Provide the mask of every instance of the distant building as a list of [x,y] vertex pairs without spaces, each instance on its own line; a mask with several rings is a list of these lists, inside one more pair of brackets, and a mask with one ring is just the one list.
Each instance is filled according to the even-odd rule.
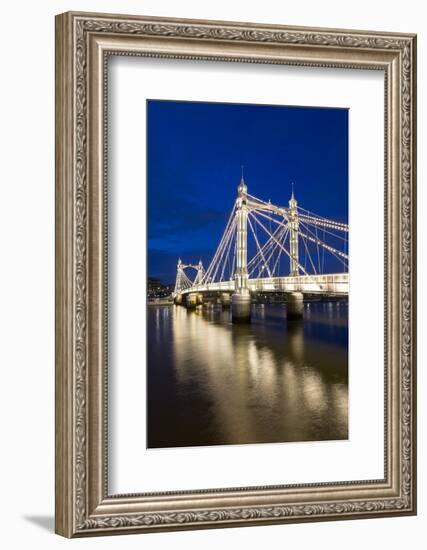
[[147,296],[148,300],[154,300],[158,298],[165,298],[170,296],[173,290],[173,285],[165,285],[157,278],[149,277],[147,287]]

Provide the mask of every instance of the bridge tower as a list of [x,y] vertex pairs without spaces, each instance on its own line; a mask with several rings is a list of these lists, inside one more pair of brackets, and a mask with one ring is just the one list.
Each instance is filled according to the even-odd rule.
[[248,218],[247,195],[247,186],[242,175],[238,188],[238,196],[236,200],[236,259],[235,282],[235,290],[232,297],[232,316],[233,322],[249,322],[250,318],[251,300],[248,284],[247,255],[247,222]]
[[294,196],[294,192],[292,188],[292,193],[291,198],[289,201],[289,207],[288,214],[289,212],[290,245],[290,276],[299,276],[299,270],[298,265],[299,261],[298,244],[298,230],[299,224],[298,219],[297,204],[298,204]]
[[[290,276],[299,276],[299,267],[298,232],[299,224],[297,206],[297,202],[295,198],[293,188],[291,198],[289,201],[289,210],[288,208],[290,235]],[[303,298],[303,294],[300,292],[287,293],[287,317],[289,320],[302,318],[304,309]]]
[[183,266],[181,258],[178,259],[177,268],[177,272],[175,286],[174,293],[178,295],[181,291],[183,287],[182,283],[183,279]]
[[197,274],[194,284],[199,284],[202,282],[204,274],[204,269],[203,264],[201,260],[199,260],[199,262],[196,267],[197,269]]

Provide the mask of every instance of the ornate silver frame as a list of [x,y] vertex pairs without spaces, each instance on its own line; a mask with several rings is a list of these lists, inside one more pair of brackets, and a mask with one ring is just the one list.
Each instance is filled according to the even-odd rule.
[[[416,246],[415,187],[416,165],[416,35],[338,30],[84,13],[66,13],[56,17],[56,512],[56,532],[66,537],[186,529],[404,515],[416,514],[416,394],[415,385]],[[106,60],[107,55],[132,55],[255,63],[293,64],[322,67],[366,68],[385,72],[386,254],[386,371],[385,478],[380,480],[284,486],[125,495],[108,495],[106,479],[106,325],[105,174]]]

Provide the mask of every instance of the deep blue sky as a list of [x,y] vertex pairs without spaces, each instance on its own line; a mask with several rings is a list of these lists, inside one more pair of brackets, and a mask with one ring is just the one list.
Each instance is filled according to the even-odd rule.
[[243,165],[245,178],[249,193],[279,205],[287,205],[291,192],[291,182],[294,182],[295,195],[299,205],[322,216],[348,223],[348,111],[343,109],[270,106],[149,100],[147,104],[148,184],[148,274],[170,284],[175,280],[177,258],[181,257],[184,262],[195,263],[201,258],[206,268],[217,247],[235,199]]

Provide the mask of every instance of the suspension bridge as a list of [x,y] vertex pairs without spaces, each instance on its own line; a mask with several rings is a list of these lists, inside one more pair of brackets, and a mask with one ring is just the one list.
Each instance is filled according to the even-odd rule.
[[282,293],[286,295],[287,313],[288,318],[302,318],[304,295],[333,296],[348,296],[349,286],[348,261],[348,236],[349,228],[347,224],[325,218],[300,207],[293,192],[287,206],[279,206],[250,195],[242,174],[237,190],[237,196],[221,239],[209,266],[205,271],[202,261],[195,264],[186,264],[178,259],[175,287],[173,295],[176,304],[185,304],[189,309],[203,303],[204,298],[218,296],[224,307],[232,306],[232,322],[246,322],[250,320],[251,296],[266,293]]

